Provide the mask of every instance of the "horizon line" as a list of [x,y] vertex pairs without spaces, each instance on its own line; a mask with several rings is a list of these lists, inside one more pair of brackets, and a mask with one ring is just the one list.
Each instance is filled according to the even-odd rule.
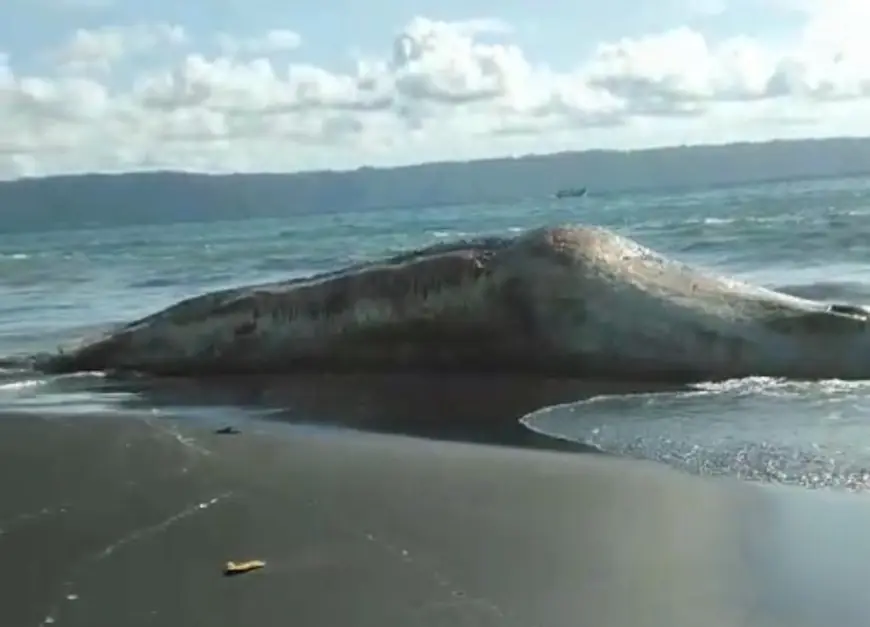
[[124,170],[100,170],[25,176],[0,180],[0,185],[19,182],[92,177],[112,177],[169,174],[206,177],[259,176],[288,176],[338,174],[349,174],[364,171],[380,172],[418,169],[427,167],[448,166],[459,167],[472,164],[482,164],[503,161],[514,161],[584,155],[605,154],[631,156],[661,152],[719,149],[788,144],[870,141],[870,136],[833,136],[829,137],[777,138],[758,140],[745,140],[729,142],[710,142],[694,144],[672,144],[625,149],[593,148],[578,150],[565,150],[554,152],[533,152],[520,155],[509,155],[462,160],[438,160],[386,166],[361,165],[350,168],[282,171],[255,170],[247,171],[212,171],[188,169],[156,168],[147,168]]

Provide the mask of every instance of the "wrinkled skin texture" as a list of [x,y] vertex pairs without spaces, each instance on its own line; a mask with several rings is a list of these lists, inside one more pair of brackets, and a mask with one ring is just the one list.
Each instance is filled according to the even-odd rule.
[[325,371],[473,371],[677,381],[692,381],[750,376],[857,379],[870,377],[870,329],[867,309],[852,305],[829,305],[790,296],[702,272],[664,258],[626,238],[603,229],[587,227],[540,228],[512,238],[493,238],[441,245],[306,279],[226,290],[191,298],[73,349],[38,359],[38,368],[52,372],[95,370],[190,376]]

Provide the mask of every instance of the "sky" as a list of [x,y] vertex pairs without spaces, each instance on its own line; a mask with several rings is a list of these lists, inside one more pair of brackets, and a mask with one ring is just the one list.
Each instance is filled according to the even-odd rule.
[[208,172],[289,171],[379,166],[599,148],[617,149],[786,138],[870,135],[870,42],[863,33],[870,18],[869,0],[542,0],[541,4],[517,0],[324,0],[319,3],[283,0],[4,0],[0,9],[0,178],[71,173],[171,169]]

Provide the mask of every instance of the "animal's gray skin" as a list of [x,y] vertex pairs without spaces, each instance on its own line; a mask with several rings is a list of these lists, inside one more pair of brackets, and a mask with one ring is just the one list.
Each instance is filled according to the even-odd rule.
[[848,305],[834,306],[789,296],[708,274],[668,260],[626,238],[596,227],[540,228],[512,238],[493,238],[438,246],[307,279],[227,290],[191,298],[72,350],[37,360],[43,371],[135,371],[157,375],[272,374],[299,371],[517,371],[535,374],[687,382],[757,375],[797,378],[870,378],[870,327],[866,308]]

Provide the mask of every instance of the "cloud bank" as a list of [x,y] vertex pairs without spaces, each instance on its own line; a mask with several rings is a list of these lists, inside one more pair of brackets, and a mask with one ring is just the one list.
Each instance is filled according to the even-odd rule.
[[[791,137],[870,134],[870,42],[860,30],[870,17],[870,4],[862,1],[766,0],[802,15],[803,28],[783,43],[742,36],[716,40],[688,27],[601,43],[568,70],[553,70],[513,43],[511,25],[492,18],[452,22],[420,17],[410,20],[376,56],[355,59],[350,71],[338,72],[306,62],[304,33],[281,27],[252,38],[217,32],[212,38],[194,38],[179,24],[141,24],[77,30],[46,53],[55,71],[39,76],[17,70],[16,60],[0,52],[0,177],[87,171],[113,171],[163,168],[203,171],[275,171],[381,165],[585,148],[622,148]],[[705,12],[719,11],[720,3],[703,2]]]

